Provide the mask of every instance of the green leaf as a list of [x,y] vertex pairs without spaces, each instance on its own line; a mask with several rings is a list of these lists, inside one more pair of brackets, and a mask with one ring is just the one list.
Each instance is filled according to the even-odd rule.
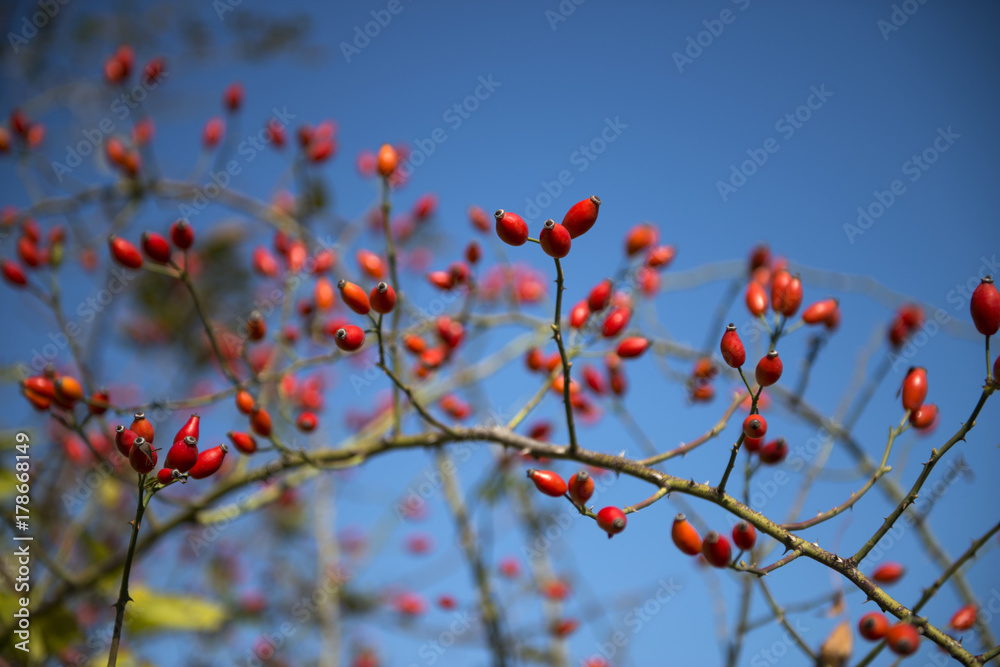
[[126,612],[126,629],[131,635],[146,632],[180,631],[209,632],[218,631],[226,619],[226,611],[222,605],[200,597],[159,593],[142,586],[131,586],[129,592],[134,601],[128,604]]

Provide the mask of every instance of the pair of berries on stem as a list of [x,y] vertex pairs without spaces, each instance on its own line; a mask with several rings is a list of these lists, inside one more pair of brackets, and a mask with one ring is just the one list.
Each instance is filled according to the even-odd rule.
[[858,627],[862,637],[870,641],[877,641],[885,639],[887,645],[892,652],[901,656],[911,655],[917,651],[921,639],[919,631],[911,623],[901,622],[891,626],[885,615],[877,611],[867,613],[860,619]]
[[[551,497],[559,497],[568,495],[570,499],[582,512],[586,512],[586,503],[593,495],[595,488],[595,483],[592,476],[587,471],[582,470],[574,474],[568,483],[557,473],[546,470],[528,469],[527,476],[532,481],[540,492]],[[627,524],[626,515],[621,509],[613,506],[609,506],[598,511],[596,515],[588,514],[596,519],[597,525],[608,534],[609,539],[624,530]]]
[[[740,369],[746,361],[746,351],[737,331],[735,324],[729,323],[720,341],[720,351],[726,364],[735,369]],[[759,386],[764,387],[771,386],[779,381],[783,372],[783,364],[776,349],[772,349],[758,362],[755,372],[755,378]]]

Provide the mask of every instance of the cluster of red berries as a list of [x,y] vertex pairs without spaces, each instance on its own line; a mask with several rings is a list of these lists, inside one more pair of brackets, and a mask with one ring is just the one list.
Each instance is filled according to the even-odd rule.
[[[221,467],[229,448],[224,444],[199,452],[198,445],[200,426],[200,416],[193,413],[175,435],[172,446],[168,449],[163,466],[156,476],[159,484],[166,486],[186,475],[193,479],[203,479],[216,473]],[[158,459],[157,449],[153,447],[154,437],[154,428],[143,412],[136,412],[131,426],[117,425],[115,435],[115,444],[121,455],[127,458],[132,468],[141,475],[147,475],[156,467]]]
[[[64,250],[65,230],[62,226],[54,226],[49,232],[46,245],[43,241],[39,225],[34,219],[26,218],[21,222],[20,231],[16,245],[17,260],[4,258],[0,263],[0,270],[8,283],[16,287],[23,287],[27,285],[28,277],[24,267],[31,271],[47,265],[54,267],[61,265]],[[0,224],[4,227],[12,225],[16,217],[16,210],[9,208],[4,210],[0,220]]]
[[9,129],[0,125],[0,154],[8,152],[12,146],[12,140],[23,146],[24,149],[37,149],[45,138],[45,128],[43,124],[33,121],[19,109],[15,109],[11,114],[9,120]]
[[[715,531],[709,531],[703,539],[682,512],[675,516],[671,530],[671,539],[682,553],[691,556],[701,555],[712,567],[723,568],[729,566],[732,561],[732,547],[727,537]],[[756,529],[750,524],[744,521],[735,525],[732,530],[732,540],[740,551],[748,551],[754,548],[757,536]]]
[[107,411],[109,397],[107,389],[94,391],[89,398],[85,398],[85,393],[80,381],[70,375],[60,375],[51,365],[46,367],[42,374],[25,378],[20,383],[21,392],[32,406],[39,411],[45,411],[56,408],[68,413],[72,413],[76,405],[81,402],[86,403],[89,413],[99,416]]
[[185,219],[179,219],[172,224],[169,231],[169,242],[166,237],[151,231],[143,232],[141,239],[142,253],[130,242],[116,235],[112,235],[108,238],[110,253],[113,259],[122,266],[133,269],[141,268],[143,264],[143,253],[151,261],[157,264],[168,264],[172,262],[172,252],[171,244],[179,250],[186,251],[193,245],[195,239],[193,227]]
[[[594,478],[584,469],[574,474],[567,483],[559,474],[548,470],[529,469],[526,476],[532,480],[536,487],[541,493],[553,497],[568,497],[579,510],[586,512],[586,504],[593,495],[595,488]],[[607,506],[593,515],[599,528],[608,534],[609,539],[624,530],[627,524],[626,514],[619,507]]]
[[[539,235],[538,241],[545,253],[556,259],[566,257],[571,250],[572,240],[588,232],[597,221],[601,200],[595,195],[573,205],[565,215],[561,224],[550,219],[546,221]],[[520,215],[499,208],[494,215],[496,232],[500,239],[511,246],[520,246],[527,242],[529,235],[528,225]]]

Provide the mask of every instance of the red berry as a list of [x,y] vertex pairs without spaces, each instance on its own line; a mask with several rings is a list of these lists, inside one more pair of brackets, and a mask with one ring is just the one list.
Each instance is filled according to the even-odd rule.
[[744,437],[743,448],[749,452],[752,453],[758,452],[764,444],[764,438],[758,438]]
[[221,467],[229,447],[223,443],[199,454],[197,461],[193,467],[189,470],[189,476],[194,479],[202,479],[210,476],[218,471]]
[[606,387],[604,379],[600,372],[594,366],[587,364],[589,365],[584,366],[582,371],[584,380],[591,390],[596,394],[601,395],[605,393]]
[[744,346],[739,336],[735,325],[731,323],[727,326],[720,343],[720,347],[721,353],[727,365],[733,368],[740,368],[745,362],[746,358],[746,354]]
[[622,340],[619,344],[616,351],[619,357],[624,359],[631,358],[636,358],[642,355],[648,348],[650,343],[648,339],[641,337],[629,337]]
[[232,82],[225,90],[223,94],[223,101],[227,110],[231,112],[237,111],[241,106],[243,100],[244,92],[243,86],[238,82]]
[[558,497],[564,495],[567,491],[567,485],[564,479],[555,472],[544,470],[529,469],[526,474],[534,483],[537,489],[544,494],[554,497]]
[[667,267],[671,263],[675,256],[676,252],[673,246],[669,245],[651,247],[646,253],[645,266],[655,269]]
[[760,438],[764,437],[767,431],[767,423],[763,416],[759,414],[751,414],[746,417],[743,424],[743,431],[746,437],[756,438]]
[[180,478],[180,472],[174,469],[167,467],[165,467],[160,469],[157,474],[157,480],[160,484],[165,486]]
[[938,414],[938,409],[936,405],[932,403],[924,403],[915,411],[910,414],[909,420],[912,426],[919,430],[925,430],[931,428],[936,422]]
[[123,425],[116,426],[115,444],[117,449],[124,457],[128,457],[135,440],[139,436],[133,431],[127,428]]
[[577,329],[583,326],[591,312],[586,301],[585,300],[577,303],[571,310],[569,320],[570,326]]
[[141,243],[143,251],[151,260],[161,264],[166,264],[170,259],[170,247],[168,241],[162,235],[147,231],[142,234],[141,239]]
[[976,327],[981,334],[988,336],[995,334],[1000,330],[1000,294],[991,276],[986,276],[972,294],[970,305],[970,311]]
[[78,401],[84,397],[83,389],[78,380],[70,376],[62,376],[52,381],[54,397],[57,402],[64,407],[71,408]]
[[345,303],[349,307],[355,312],[361,315],[365,315],[369,313],[371,308],[368,296],[360,286],[343,279],[338,282],[338,287],[341,291],[341,295]]
[[838,311],[839,307],[837,299],[829,298],[811,304],[802,314],[802,318],[805,323],[811,325],[816,324],[827,323],[834,315]]
[[610,302],[612,291],[612,282],[609,278],[598,283],[590,292],[587,300],[587,304],[591,312],[598,312],[607,307]]
[[891,651],[902,656],[907,656],[916,652],[920,643],[920,634],[914,626],[907,623],[900,622],[891,627],[886,634],[886,642]]
[[386,268],[385,263],[379,255],[366,249],[359,249],[356,254],[356,259],[359,266],[363,273],[375,280],[382,280],[386,272]]
[[757,535],[755,527],[745,521],[742,521],[734,526],[732,532],[733,541],[740,550],[747,551],[753,549],[756,541]]
[[244,414],[250,414],[255,404],[253,396],[247,390],[239,390],[236,395],[235,399],[238,410]]
[[144,412],[136,412],[132,423],[129,428],[138,435],[142,437],[151,444],[154,442],[154,429],[152,424],[146,418]]
[[372,309],[381,314],[386,314],[392,311],[396,304],[397,298],[395,290],[388,284],[384,282],[379,282],[371,291],[369,295],[369,301]]
[[317,426],[318,420],[315,414],[310,411],[304,411],[298,415],[296,424],[299,430],[305,432],[312,432]]
[[789,450],[786,439],[780,437],[764,445],[760,448],[759,457],[762,463],[769,464],[774,464],[779,463],[786,458]]
[[478,242],[473,240],[466,246],[465,255],[466,260],[471,264],[476,264],[482,256],[482,249]]
[[88,409],[91,414],[98,415],[102,415],[107,411],[110,398],[107,389],[101,389],[93,393],[88,401]]
[[756,281],[751,281],[748,285],[745,295],[745,301],[749,311],[754,317],[762,315],[766,310],[768,306],[768,298],[764,287]]
[[439,270],[437,271],[433,271],[427,274],[427,278],[431,284],[443,290],[452,290],[455,286],[454,275],[448,271]]
[[263,276],[273,277],[278,275],[279,271],[279,266],[276,259],[266,247],[259,246],[254,249],[252,263],[255,270]]
[[796,275],[792,276],[787,270],[779,270],[772,279],[771,297],[773,311],[781,313],[787,317],[791,317],[798,309],[802,300],[803,292],[800,278]]
[[252,411],[250,419],[251,426],[254,432],[263,437],[269,437],[272,431],[272,421],[268,412],[263,408],[259,406],[255,406]]
[[920,408],[926,398],[928,390],[928,383],[926,370],[921,367],[911,367],[908,372],[904,380],[901,392],[902,396],[902,404],[904,409],[914,412]]
[[683,513],[678,513],[673,522],[671,532],[671,536],[674,543],[681,552],[690,556],[694,556],[700,553],[702,549],[702,540],[696,529],[692,526]]
[[175,246],[183,250],[190,248],[193,244],[194,240],[194,232],[192,226],[184,219],[179,219],[171,225],[170,232],[171,240]]
[[626,253],[630,257],[656,244],[659,239],[659,233],[655,226],[648,223],[640,223],[629,230],[626,235]]
[[141,255],[134,245],[123,239],[112,234],[109,238],[109,245],[112,256],[117,262],[126,267],[136,269],[142,266],[143,261]]
[[889,562],[878,567],[871,575],[872,580],[880,584],[891,584],[900,580],[905,573],[905,569],[901,564],[894,562]]
[[23,286],[27,284],[27,278],[20,266],[14,261],[7,259],[3,259],[0,263],[4,277],[10,284],[17,286]]
[[527,240],[529,233],[527,223],[517,214],[499,209],[494,214],[496,222],[496,230],[497,234],[502,241],[512,246],[519,246],[524,244]]
[[140,474],[148,474],[156,466],[157,460],[157,452],[147,440],[139,436],[134,439],[133,444],[129,452],[129,461],[132,468]]
[[550,219],[545,222],[544,226],[539,235],[540,244],[544,252],[550,256],[556,258],[564,258],[570,251],[572,238],[569,232],[564,226],[557,223],[554,220]]
[[227,434],[231,441],[238,451],[244,454],[253,454],[257,449],[257,441],[250,435],[243,432],[236,432],[230,431]]
[[570,208],[565,215],[562,224],[570,234],[572,238],[579,237],[588,231],[596,222],[598,216],[601,200],[595,195],[587,199],[579,201]]
[[978,612],[978,607],[974,604],[970,604],[962,607],[950,618],[949,625],[955,630],[960,631],[964,631],[972,628],[975,623]]
[[609,539],[614,535],[622,532],[625,528],[627,524],[627,520],[626,516],[622,510],[616,507],[609,506],[604,508],[597,513],[597,525],[608,534]]
[[183,426],[178,431],[174,438],[175,442],[183,439],[186,437],[191,436],[197,441],[199,437],[200,416],[196,413],[193,413]]
[[573,501],[582,506],[592,497],[595,489],[595,483],[593,478],[586,470],[581,470],[573,475],[570,479],[568,485],[568,491]]
[[337,330],[335,337],[336,345],[342,350],[350,352],[359,349],[364,344],[365,338],[365,333],[361,328],[354,325],[347,325]]
[[606,317],[603,326],[602,333],[605,338],[610,338],[615,336],[623,330],[628,324],[631,316],[631,312],[628,308],[620,307],[612,310]]
[[709,531],[705,537],[702,546],[702,554],[709,563],[715,567],[720,568],[726,567],[730,563],[732,554],[731,546],[727,538],[719,534],[715,531]]
[[436,321],[436,327],[439,338],[450,348],[454,350],[461,342],[464,335],[464,328],[461,322],[452,319],[446,316],[441,316]]
[[470,206],[467,212],[470,221],[475,228],[482,232],[487,232],[489,229],[490,221],[487,212],[479,206]]
[[383,144],[380,149],[377,155],[377,171],[385,178],[389,178],[395,171],[398,166],[399,158],[397,151],[389,144]]
[[197,439],[189,435],[174,442],[167,454],[164,464],[167,468],[175,469],[182,473],[188,472],[197,462],[198,456]]
[[780,379],[783,369],[783,365],[780,359],[777,351],[772,349],[767,355],[760,360],[756,368],[755,375],[757,383],[762,387],[773,385]]
[[17,249],[18,255],[22,262],[32,268],[38,267],[41,262],[40,255],[36,241],[26,236],[22,236],[17,243]]
[[862,637],[870,641],[876,641],[880,640],[885,636],[889,629],[889,623],[885,616],[881,612],[875,611],[871,611],[862,616],[859,622],[858,628]]
[[208,120],[205,125],[203,131],[203,144],[206,149],[215,147],[221,140],[225,132],[225,123],[221,118],[215,117]]

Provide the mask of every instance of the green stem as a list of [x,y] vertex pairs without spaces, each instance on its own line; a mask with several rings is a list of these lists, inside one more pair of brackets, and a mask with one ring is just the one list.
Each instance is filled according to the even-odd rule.
[[108,667],[115,667],[118,653],[126,606],[131,599],[128,592],[128,587],[130,572],[136,548],[140,525],[146,506],[145,487],[146,475],[140,475],[138,486],[138,499],[135,517],[132,523],[132,528],[129,546],[124,564],[118,599],[115,605],[116,615],[108,662]]

